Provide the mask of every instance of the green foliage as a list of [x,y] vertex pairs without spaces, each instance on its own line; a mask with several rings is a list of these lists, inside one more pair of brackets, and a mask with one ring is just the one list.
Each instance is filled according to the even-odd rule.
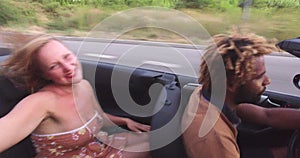
[[1,12],[0,17],[0,23],[1,25],[6,24],[10,21],[17,21],[18,19],[15,15],[21,13],[18,13],[18,9],[13,7],[9,3],[9,1],[0,1],[0,8]]
[[101,0],[89,0],[85,3],[88,5],[96,7],[100,7],[101,5]]
[[119,5],[125,5],[125,4],[124,0],[101,0],[100,2],[102,6],[106,6]]
[[207,8],[213,8],[217,10],[219,9],[224,10],[232,8],[238,6],[238,5],[240,2],[240,0],[206,0],[179,0],[176,5],[176,8],[198,8],[202,9]]
[[48,29],[51,30],[64,30],[68,28],[66,27],[68,26],[64,25],[64,20],[63,22],[62,18],[57,18],[56,20],[52,21],[49,23],[48,24]]
[[[243,4],[246,0],[180,0],[176,3],[176,7],[179,8],[201,8],[199,9],[207,8],[222,9],[226,9],[238,6],[239,4]],[[252,7],[257,8],[299,8],[300,6],[300,0],[252,0]],[[247,0],[249,1],[251,0]]]
[[[42,4],[54,3],[58,3],[62,6],[72,5],[74,4],[85,5],[87,4],[89,0],[31,0],[34,2],[38,2]],[[99,1],[101,0],[96,0]]]
[[253,0],[253,7],[258,8],[299,8],[300,6],[300,1],[298,0]]
[[179,0],[152,0],[151,3],[152,6],[158,6],[171,8],[175,8],[175,7]]
[[124,0],[123,3],[124,1],[126,5],[132,7],[136,7],[147,6],[151,5],[151,1],[149,0]]
[[17,6],[11,1],[7,0],[1,0],[0,3],[0,11],[1,9],[0,16],[0,25],[6,25],[12,23],[21,23],[25,24],[32,23],[37,23],[37,21],[35,18],[35,11],[31,8],[25,8]]
[[[299,0],[253,0],[253,4],[249,16],[246,20],[242,18],[242,9],[237,6],[245,0],[79,0],[75,1],[71,0],[0,0],[0,26],[4,27],[22,28],[22,31],[28,30],[28,26],[33,26],[33,28],[40,28],[49,32],[58,32],[64,35],[69,35],[89,31],[100,22],[107,17],[114,14],[119,11],[141,6],[156,6],[172,8],[176,8],[193,17],[206,28],[210,34],[224,33],[229,30],[234,26],[244,27],[252,32],[268,37],[280,39],[291,38],[299,33],[300,22],[298,17],[299,13]],[[167,33],[163,34],[159,32],[152,33],[147,30],[143,30],[134,34],[140,39],[148,39],[173,38]],[[126,18],[122,19],[126,23]],[[117,27],[111,30],[118,29]],[[142,13],[146,15],[147,17],[147,13]],[[117,21],[121,24],[123,22]]]
[[100,22],[105,18],[109,16],[110,15],[103,12],[102,12],[98,9],[82,8],[78,8],[73,12],[77,13],[81,13],[79,14],[74,14],[70,16],[60,16],[59,18],[55,18],[54,20],[47,24],[48,28],[48,29],[55,30],[60,30],[62,31],[67,29],[82,30],[86,31],[91,30],[94,26]]
[[168,7],[173,8],[175,7],[178,0],[101,0],[101,6],[110,7],[111,7],[115,5],[119,6],[136,7],[149,6],[153,6]]
[[45,11],[52,13],[56,13],[58,11],[56,11],[58,7],[59,9],[60,5],[58,2],[52,2],[50,3],[45,4]]
[[[105,7],[117,8],[121,6],[133,7],[150,6],[157,6],[173,8],[201,8],[199,9],[208,8],[223,9],[227,9],[238,6],[239,4],[243,4],[244,0],[31,0],[31,2],[37,2],[45,5],[58,3],[62,6],[75,5],[82,6]],[[252,0],[252,6],[252,7],[257,8],[291,8],[300,7],[300,0]],[[24,2],[30,2],[30,0],[18,0]]]

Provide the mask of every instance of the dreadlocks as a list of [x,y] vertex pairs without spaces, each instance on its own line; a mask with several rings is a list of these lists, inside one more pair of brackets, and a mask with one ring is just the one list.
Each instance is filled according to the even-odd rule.
[[[229,84],[235,88],[239,85],[242,85],[246,82],[252,79],[252,76],[255,75],[255,71],[254,57],[255,57],[272,53],[274,51],[278,50],[275,45],[271,42],[267,41],[264,37],[258,36],[254,34],[243,34],[233,33],[230,35],[221,34],[213,37],[213,42],[204,52],[204,54],[200,69],[200,76],[198,82],[204,86],[202,87],[210,92],[211,88],[212,78],[219,80],[217,70],[221,67],[214,67],[214,63],[216,62],[217,56],[221,56],[224,63],[226,75]],[[209,71],[209,66],[210,68],[211,71]]]

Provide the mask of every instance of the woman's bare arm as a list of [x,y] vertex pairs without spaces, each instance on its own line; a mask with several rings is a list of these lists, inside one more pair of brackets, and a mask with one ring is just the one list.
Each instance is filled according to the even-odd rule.
[[[0,148],[0,152],[1,152],[14,145],[32,133],[36,128],[48,114],[47,109],[45,105],[47,102],[47,100],[42,100],[39,98],[49,98],[49,95],[42,93],[37,94],[37,93],[29,96],[19,102],[12,111],[0,119],[0,141],[1,139]],[[43,95],[47,95],[47,97],[45,96]]]

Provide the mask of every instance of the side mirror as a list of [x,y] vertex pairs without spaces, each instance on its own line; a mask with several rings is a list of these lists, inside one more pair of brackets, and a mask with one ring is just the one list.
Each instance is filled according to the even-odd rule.
[[300,74],[298,74],[294,76],[293,81],[294,85],[299,89],[300,89]]
[[300,57],[300,37],[297,38],[289,39],[281,41],[278,44],[277,42],[277,46],[281,49],[284,50],[293,55],[297,57]]

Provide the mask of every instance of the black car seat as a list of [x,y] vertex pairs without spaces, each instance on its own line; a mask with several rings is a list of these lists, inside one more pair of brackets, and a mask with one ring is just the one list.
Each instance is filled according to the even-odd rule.
[[[4,76],[0,76],[0,117],[4,116],[11,111],[16,104],[23,98],[29,94],[24,90],[19,89],[15,87],[13,83],[5,77]],[[0,154],[0,158],[31,158],[35,156],[35,151],[32,143],[29,137],[26,137],[26,138],[17,144],[12,147],[1,153]],[[20,127],[21,131],[22,127]],[[0,130],[4,130],[6,129],[2,129]]]
[[[161,108],[152,118],[151,126],[151,130],[161,130],[158,132],[150,133],[150,145],[151,149],[155,148],[158,142],[165,141],[163,140],[167,140],[171,143],[168,143],[164,146],[151,151],[151,156],[154,158],[170,157],[175,158],[185,158],[187,157],[184,146],[181,134],[181,118],[187,104],[188,104],[189,98],[195,88],[199,86],[198,84],[188,84],[181,89],[177,86],[172,86],[171,88],[166,85],[166,96],[164,101],[165,103]],[[169,140],[165,137],[170,137],[170,135],[178,135],[178,138],[169,138],[174,140]],[[162,101],[157,101],[160,102]]]

